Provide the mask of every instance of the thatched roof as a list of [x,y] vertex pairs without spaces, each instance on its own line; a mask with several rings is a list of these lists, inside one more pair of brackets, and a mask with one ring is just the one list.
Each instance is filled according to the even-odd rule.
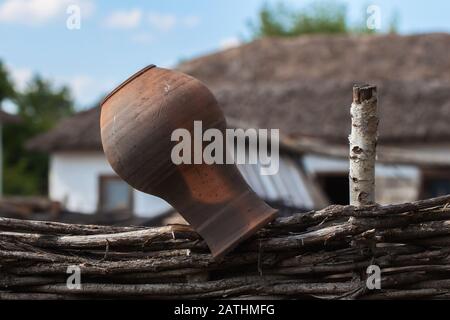
[[[450,34],[425,34],[410,36],[391,35],[339,36],[303,36],[296,38],[271,38],[261,39],[232,49],[198,58],[180,65],[178,69],[202,80],[215,94],[228,117],[244,120],[252,125],[265,128],[279,128],[282,135],[297,137],[304,136],[322,138],[328,142],[345,143],[350,129],[349,106],[353,83],[367,82],[378,86],[380,99],[380,143],[391,143],[450,142],[450,43]],[[38,137],[31,143],[31,147],[48,150],[100,148],[98,110],[90,110],[77,115],[46,135]]]
[[16,123],[20,122],[20,118],[18,116],[14,115],[12,115],[1,110],[0,111],[0,124]]
[[52,130],[46,133],[39,135],[28,142],[27,147],[34,150],[43,151],[73,150],[80,151],[95,151],[102,150],[102,146],[100,132],[100,107],[96,107],[85,111],[80,112],[73,116],[64,120]]

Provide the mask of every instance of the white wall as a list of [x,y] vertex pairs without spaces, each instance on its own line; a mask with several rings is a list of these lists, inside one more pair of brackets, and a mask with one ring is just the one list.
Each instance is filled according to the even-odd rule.
[[[99,175],[112,175],[114,173],[102,152],[68,152],[66,153],[55,153],[51,155],[50,163],[49,184],[49,195],[51,199],[62,203],[68,210],[77,212],[88,213],[95,213],[98,205]],[[169,204],[162,199],[136,191],[134,191],[134,212],[137,216],[148,217],[153,217],[165,212],[171,208]]]

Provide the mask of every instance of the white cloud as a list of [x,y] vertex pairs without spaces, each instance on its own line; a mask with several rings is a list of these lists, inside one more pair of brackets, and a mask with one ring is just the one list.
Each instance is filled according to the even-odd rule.
[[190,28],[196,27],[196,26],[200,24],[200,19],[198,16],[190,15],[192,16],[187,16],[182,19],[182,24],[187,27]]
[[[71,92],[77,103],[83,106],[90,106],[98,101],[102,96],[110,91],[118,85],[117,81],[111,79],[105,78],[100,79],[87,75],[80,74],[71,76],[63,76],[43,74],[43,78],[50,81],[56,88],[66,86],[71,90]],[[18,67],[7,65],[7,69],[16,87],[19,91],[24,91],[32,78],[34,73],[32,70],[25,67]],[[6,104],[3,105],[5,110],[12,111],[13,106]]]
[[174,28],[177,23],[177,19],[175,15],[155,13],[154,12],[148,14],[148,20],[150,24],[151,25],[156,28],[163,31],[168,31]]
[[79,97],[82,96],[88,92],[91,87],[95,84],[95,82],[91,77],[83,75],[77,75],[79,76],[75,76],[68,81],[68,85],[72,91],[72,92],[75,97]]
[[3,101],[2,102],[1,109],[6,112],[12,114],[17,114],[18,110],[18,109],[17,105],[11,100],[7,99]]
[[170,68],[175,68],[178,63],[178,60],[176,59],[169,59],[167,60],[162,62],[158,64],[158,67],[167,68],[172,69]]
[[31,69],[25,68],[23,67],[19,68],[11,66],[7,66],[7,68],[11,76],[11,78],[15,85],[19,90],[24,90],[31,79],[33,75],[33,73]]
[[222,39],[219,44],[220,49],[224,50],[236,47],[240,45],[241,43],[240,39],[236,37],[231,37],[223,39]]
[[76,76],[61,78],[57,78],[57,83],[62,84],[60,85],[66,84],[70,88],[73,95],[77,102],[83,106],[90,106],[94,103],[98,102],[101,97],[105,94],[112,90],[118,84],[110,79],[97,79],[93,77],[86,75],[74,75]]
[[131,36],[131,40],[133,43],[147,45],[145,44],[149,44],[153,42],[154,38],[151,34],[142,32],[144,33],[138,33]]
[[67,15],[66,10],[69,5],[79,5],[81,9],[81,13],[83,18],[90,16],[95,8],[92,0],[7,0],[0,4],[0,22],[7,23],[14,23],[28,25],[39,25],[48,22],[57,18],[65,18]]
[[106,18],[105,23],[106,26],[111,28],[128,29],[134,28],[138,27],[141,21],[142,17],[142,11],[139,9],[132,9],[128,11],[116,11],[112,13]]
[[153,12],[148,14],[148,21],[151,26],[162,31],[169,31],[178,25],[189,28],[193,28],[200,24],[200,19],[198,16],[192,15],[182,17],[178,17],[172,14],[165,14]]

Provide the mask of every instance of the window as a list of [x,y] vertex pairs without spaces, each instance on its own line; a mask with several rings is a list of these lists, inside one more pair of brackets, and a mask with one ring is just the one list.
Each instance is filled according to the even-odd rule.
[[329,202],[332,204],[345,205],[349,205],[349,179],[347,173],[321,173],[317,175],[317,180],[323,191],[328,198]]
[[125,182],[116,176],[99,176],[99,211],[103,213],[127,213],[131,215],[133,210],[133,192],[131,187]]
[[450,172],[447,170],[440,171],[436,170],[437,171],[424,171],[422,174],[422,187],[421,194],[420,198],[430,198],[450,194]]

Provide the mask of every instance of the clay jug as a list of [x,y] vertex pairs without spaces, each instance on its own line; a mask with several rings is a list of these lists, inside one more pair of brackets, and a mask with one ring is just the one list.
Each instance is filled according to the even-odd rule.
[[104,151],[109,162],[116,173],[133,188],[162,198],[173,206],[205,240],[214,257],[222,257],[239,243],[275,218],[277,212],[258,197],[247,184],[234,164],[184,164],[175,165],[171,158],[172,148],[178,143],[170,138],[174,130],[180,128],[187,129],[194,137],[194,121],[201,121],[203,130],[216,128],[224,132],[226,128],[225,118],[214,96],[206,86],[196,79],[183,73],[156,67],[152,65],[136,73],[109,94],[101,104],[101,135]]

